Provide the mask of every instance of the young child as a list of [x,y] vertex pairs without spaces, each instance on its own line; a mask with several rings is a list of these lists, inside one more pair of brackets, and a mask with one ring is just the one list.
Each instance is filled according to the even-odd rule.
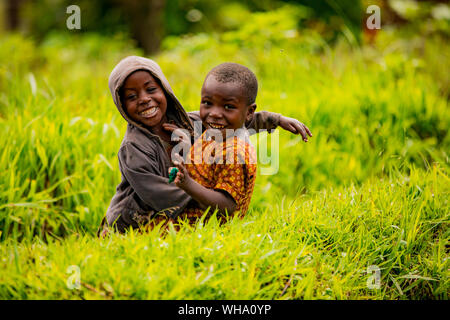
[[[180,156],[174,163],[179,170],[174,181],[176,185],[188,193],[196,202],[189,204],[179,218],[185,217],[192,223],[202,216],[205,208],[210,207],[209,215],[217,208],[221,219],[239,213],[241,217],[246,213],[252,196],[256,175],[256,154],[246,135],[241,133],[245,123],[253,117],[256,107],[256,99],[258,86],[256,77],[253,72],[244,66],[234,63],[225,63],[217,66],[210,71],[204,81],[201,92],[200,117],[204,127],[208,129],[195,142],[191,149],[185,166]],[[217,140],[217,130],[221,133]],[[216,139],[208,137],[214,135]],[[210,159],[209,163],[205,162]]]
[[[185,191],[173,184],[168,184],[168,169],[172,164],[170,158],[171,150],[175,143],[171,141],[171,132],[166,128],[168,124],[193,132],[193,121],[197,121],[201,118],[198,112],[186,113],[170,86],[160,67],[154,61],[141,57],[131,56],[121,60],[111,73],[109,80],[109,86],[114,102],[124,119],[128,122],[127,129],[118,153],[119,164],[122,180],[118,186],[99,229],[98,233],[103,235],[108,232],[108,227],[113,225],[116,230],[123,232],[130,227],[136,228],[152,219],[156,213],[172,218],[177,216],[193,200]],[[299,121],[273,113],[263,111],[254,114],[246,124],[247,128],[272,130],[279,126],[294,133],[300,133],[306,141],[309,130]]]

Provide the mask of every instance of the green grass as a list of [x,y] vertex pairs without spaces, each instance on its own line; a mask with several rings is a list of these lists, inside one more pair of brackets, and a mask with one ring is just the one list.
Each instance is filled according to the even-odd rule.
[[[17,245],[14,238],[7,239],[1,246],[0,296],[9,299],[208,299],[374,299],[433,298],[448,299],[448,261],[446,251],[448,246],[449,178],[436,166],[429,174],[414,169],[409,177],[399,175],[381,180],[371,180],[359,187],[344,187],[303,196],[294,201],[286,201],[273,210],[252,211],[243,219],[235,219],[220,227],[215,217],[205,224],[192,228],[187,225],[178,232],[171,230],[163,236],[158,228],[147,234],[129,233],[125,235],[112,234],[104,239],[95,239],[90,234],[69,236],[63,240],[53,239],[46,243],[41,240]],[[380,289],[367,289],[368,266],[377,265],[381,269]],[[67,282],[74,273],[67,268],[73,265],[80,267],[81,289],[68,289]]]
[[[126,298],[144,299],[448,299],[449,148],[448,75],[440,71],[449,69],[449,45],[445,37],[431,36],[414,40],[394,30],[381,31],[375,45],[356,48],[341,40],[330,46],[309,29],[295,36],[283,29],[292,27],[288,15],[283,24],[274,26],[270,36],[263,36],[270,24],[247,35],[245,29],[217,35],[198,35],[167,40],[164,51],[153,58],[161,65],[175,92],[187,110],[197,110],[202,79],[212,67],[224,61],[239,61],[254,70],[259,80],[258,109],[279,112],[304,122],[315,135],[306,144],[298,137],[285,132],[279,132],[279,172],[273,176],[258,175],[250,211],[244,219],[235,219],[222,226],[214,219],[196,228],[187,227],[164,236],[157,230],[144,234],[113,235],[101,241],[95,234],[120,178],[116,154],[127,125],[114,106],[107,85],[108,74],[120,59],[129,54],[143,55],[132,43],[120,37],[112,39],[86,34],[82,36],[55,34],[39,45],[19,35],[1,34],[0,72],[0,299]],[[68,290],[67,281],[72,276],[66,269],[72,265],[79,266],[81,274],[81,289]],[[382,284],[379,289],[368,289],[368,266],[380,267]]]

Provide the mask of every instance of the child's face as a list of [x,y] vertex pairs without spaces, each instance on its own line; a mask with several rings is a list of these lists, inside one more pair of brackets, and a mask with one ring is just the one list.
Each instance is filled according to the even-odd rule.
[[122,100],[126,111],[130,118],[137,122],[145,125],[150,128],[154,128],[162,125],[166,120],[167,100],[164,91],[160,85],[150,73],[146,71],[136,71],[127,78],[122,88]]
[[230,82],[224,83],[217,81],[214,76],[208,76],[203,85],[201,92],[200,116],[206,129],[218,129],[225,133],[225,129],[237,129],[242,128],[247,118],[254,113],[257,104],[248,105],[246,96],[243,89],[239,83]]

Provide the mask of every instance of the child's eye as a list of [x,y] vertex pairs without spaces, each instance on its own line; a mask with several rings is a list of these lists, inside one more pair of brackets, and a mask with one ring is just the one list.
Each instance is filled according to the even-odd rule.
[[129,95],[125,98],[128,99],[130,100],[135,98],[137,96],[133,94],[131,95]]
[[201,101],[201,104],[208,106],[212,104],[208,101]]
[[235,109],[235,106],[227,104],[228,105],[223,106],[226,108],[224,109],[230,110],[231,109]]
[[147,88],[147,92],[150,93],[155,91],[157,89],[153,87],[149,88]]

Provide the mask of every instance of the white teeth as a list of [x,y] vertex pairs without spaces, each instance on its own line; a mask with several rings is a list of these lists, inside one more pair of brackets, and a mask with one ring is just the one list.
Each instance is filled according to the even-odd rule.
[[222,129],[226,126],[222,125],[219,125],[209,124],[212,128],[217,129]]
[[150,108],[143,111],[139,113],[139,115],[145,117],[149,117],[153,116],[156,112],[157,111],[157,107],[150,107]]

